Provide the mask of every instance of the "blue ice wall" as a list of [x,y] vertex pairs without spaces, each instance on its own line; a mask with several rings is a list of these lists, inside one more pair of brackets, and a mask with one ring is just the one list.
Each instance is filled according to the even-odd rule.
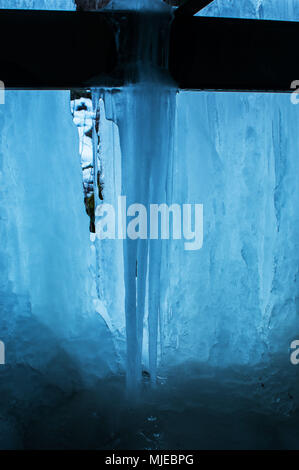
[[[1,238],[0,256],[1,270],[0,298],[1,308],[0,340],[4,341],[6,349],[6,367],[1,369],[0,373],[9,373],[20,366],[33,369],[44,375],[42,380],[67,388],[78,385],[83,381],[92,381],[116,370],[117,361],[111,333],[106,323],[96,310],[97,296],[93,268],[94,256],[91,250],[89,232],[89,220],[85,212],[77,132],[72,120],[70,105],[70,93],[66,91],[5,91],[5,104],[0,105],[0,165],[1,185],[0,192]],[[72,0],[30,0],[6,1],[0,0],[0,8],[76,9]],[[31,377],[29,373],[26,378],[30,384]]]
[[[200,252],[185,253],[178,242],[172,244],[170,262],[173,269],[170,276],[164,273],[164,282],[171,287],[165,299],[164,364],[175,364],[186,361],[205,362],[221,367],[233,364],[251,364],[271,360],[272,354],[282,354],[286,367],[289,362],[289,345],[299,331],[298,300],[298,249],[299,221],[297,210],[299,200],[298,171],[298,140],[299,108],[291,103],[289,94],[276,94],[180,92],[177,99],[177,122],[173,177],[174,201],[202,202],[204,206],[204,244]],[[201,13],[205,15],[294,20],[299,19],[299,6],[297,1],[236,1],[216,0]]]
[[[204,246],[199,252],[185,252],[181,241],[163,244],[159,290],[161,364],[170,365],[188,361],[206,362],[219,366],[257,363],[277,352],[287,354],[290,342],[298,328],[297,302],[298,224],[296,213],[298,190],[296,179],[297,169],[297,141],[298,107],[291,104],[289,95],[184,92],[178,94],[174,154],[170,158],[167,187],[172,187],[172,203],[204,203]],[[123,285],[117,294],[108,292],[110,280],[120,281],[122,248],[114,251],[111,243],[107,252],[100,253],[100,299],[95,298],[95,287],[89,248],[88,222],[84,213],[79,162],[67,155],[78,153],[72,124],[66,120],[69,95],[64,93],[22,93],[8,92],[2,111],[3,128],[2,139],[3,167],[3,238],[2,275],[5,338],[26,337],[15,324],[19,312],[24,312],[55,333],[66,349],[71,348],[78,361],[85,356],[90,363],[89,371],[114,371],[116,361],[110,332],[100,316],[94,316],[94,299],[98,311],[111,316],[110,330],[123,330],[124,301]],[[202,12],[211,15],[285,19],[298,19],[298,6],[296,1],[216,1]],[[120,161],[113,163],[106,156],[108,191],[114,200],[120,192]],[[36,361],[40,360],[35,354],[40,345],[32,348],[26,338],[27,349],[20,342],[12,359],[28,353]],[[28,2],[15,4],[20,7],[49,8],[55,4]],[[103,269],[114,263],[118,271],[114,275]],[[85,337],[87,347],[72,340]],[[105,141],[116,146],[114,133]],[[98,366],[92,369],[98,353],[102,356]],[[1,2],[0,7],[6,7],[8,2]],[[68,8],[67,2],[63,2],[63,8]],[[20,324],[31,325],[22,320]]]
[[267,359],[275,352],[282,352],[288,362],[288,349],[294,334],[299,331],[298,310],[298,268],[299,256],[298,245],[299,221],[297,210],[299,201],[298,166],[298,136],[299,108],[291,104],[289,95],[198,93],[179,93],[177,104],[177,141],[174,159],[174,201],[200,202],[204,204],[204,246],[199,252],[184,252],[181,242],[172,242],[170,262],[172,268],[171,275],[164,274],[170,286],[168,306],[165,346],[168,351],[166,362],[197,361],[209,362],[218,366],[245,363],[250,364]]
[[[53,381],[57,386],[68,387],[106,374],[116,369],[116,362],[111,335],[103,319],[94,311],[92,294],[94,279],[90,270],[91,260],[88,221],[83,202],[82,179],[78,150],[78,138],[70,111],[70,97],[68,92],[32,91],[5,91],[5,104],[0,106],[1,142],[0,146],[1,180],[0,210],[1,214],[1,246],[0,251],[1,273],[1,339],[6,345],[6,365],[0,372],[6,375],[16,367],[22,366],[43,374],[49,382]],[[26,379],[30,382],[30,371]]]
[[[188,252],[184,250],[184,241],[164,241],[158,254],[149,255],[146,282],[141,275],[136,287],[145,310],[144,317],[143,345],[156,334],[159,344],[159,363],[166,370],[175,365],[185,363],[203,363],[218,367],[228,367],[232,365],[254,365],[271,361],[274,355],[281,355],[289,366],[289,345],[299,331],[297,283],[299,226],[296,211],[299,196],[297,178],[297,156],[298,142],[296,131],[299,120],[299,108],[291,103],[289,94],[213,93],[212,92],[179,92],[176,98],[176,125],[172,120],[172,115],[165,105],[162,113],[158,105],[153,105],[151,112],[145,113],[145,101],[137,111],[138,96],[132,101],[134,105],[128,113],[130,99],[120,96],[113,119],[119,124],[121,155],[113,154],[118,177],[113,181],[111,172],[105,171],[106,193],[124,194],[136,202],[143,201],[138,185],[144,188],[144,181],[150,181],[154,188],[147,202],[195,203],[204,204],[204,242],[201,250]],[[297,2],[250,2],[216,1],[202,13],[222,16],[285,19],[297,19]],[[130,297],[135,310],[135,261],[131,266],[131,289],[127,285],[125,296]],[[173,153],[163,147],[170,128],[175,142]],[[151,311],[159,312],[154,335],[149,333]],[[107,265],[112,259],[102,243],[101,265]],[[144,176],[138,162],[141,156],[154,171],[146,169]],[[114,300],[123,307],[118,311],[123,315],[124,307],[123,290]],[[155,91],[147,86],[147,101],[154,104]],[[117,268],[122,260],[121,250],[112,262]],[[143,366],[148,367],[148,353],[144,347]],[[106,95],[107,115],[113,115]],[[156,266],[155,272],[151,279],[150,266]],[[149,289],[154,276],[154,291]],[[111,299],[111,292],[106,291],[106,298]],[[119,138],[116,132],[114,146]],[[107,152],[101,157],[107,161]],[[129,279],[125,270],[125,283]],[[125,183],[121,189],[121,177]]]

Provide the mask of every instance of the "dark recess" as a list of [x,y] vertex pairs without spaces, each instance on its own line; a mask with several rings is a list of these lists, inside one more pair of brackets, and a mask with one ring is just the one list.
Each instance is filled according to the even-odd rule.
[[[16,10],[0,10],[0,39],[2,46],[0,58],[0,78],[5,84],[6,88],[59,89],[81,89],[97,86],[119,87],[126,81],[134,81],[132,65],[136,56],[136,38],[142,15],[126,12],[71,12]],[[296,42],[299,35],[299,22],[294,22],[198,17],[179,15],[172,23],[168,69],[178,87],[184,89],[199,89],[232,91],[290,91],[290,85],[293,80],[299,79],[299,52],[296,47]],[[153,34],[159,30],[159,15],[151,15],[149,20],[153,26]],[[116,31],[120,24],[122,28],[119,35],[120,45],[118,51],[116,45]],[[161,65],[165,49],[162,34],[161,47]]]

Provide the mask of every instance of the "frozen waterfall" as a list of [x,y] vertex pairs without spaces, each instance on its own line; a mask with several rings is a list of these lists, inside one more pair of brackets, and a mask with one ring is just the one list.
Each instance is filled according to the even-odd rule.
[[[153,34],[151,18],[141,16],[137,41],[139,45],[135,59],[136,69],[131,70],[132,77],[137,83],[127,85],[116,93],[109,90],[94,90],[94,100],[98,104],[98,97],[103,96],[107,117],[118,125],[121,156],[119,195],[125,196],[127,207],[136,203],[148,208],[150,203],[160,204],[169,201],[172,189],[170,185],[173,153],[173,129],[175,125],[175,108],[176,90],[164,71],[158,68],[159,44],[157,38],[160,34]],[[160,280],[162,249],[161,240],[148,240],[137,235],[137,240],[130,240],[126,234],[126,227],[123,227],[123,253],[127,357],[127,383],[129,390],[134,391],[142,379],[142,369],[143,334],[145,328],[148,338],[148,366],[152,384],[156,384],[159,326],[163,323],[160,305]],[[163,31],[163,38],[166,44],[171,15],[162,15],[157,31]],[[105,140],[105,136],[101,133],[100,142]],[[145,312],[148,321],[145,325]],[[164,50],[166,58],[168,49]],[[105,197],[105,203],[110,202]]]
[[[299,335],[298,299],[299,233],[299,180],[298,139],[299,107],[292,104],[289,94],[237,93],[177,90],[165,71],[167,40],[172,12],[168,2],[131,0],[130,6],[138,17],[139,30],[130,32],[136,44],[126,71],[128,82],[122,87],[64,91],[5,91],[5,106],[0,105],[0,304],[1,314],[0,347],[5,344],[5,364],[0,363],[0,448],[185,449],[232,449],[298,448],[299,393],[297,368],[290,362],[290,345]],[[203,246],[197,250],[185,250],[183,238],[150,237],[150,204],[203,205]],[[298,0],[216,0],[199,14],[215,16],[299,20]],[[0,0],[0,8],[75,9],[73,0]],[[118,237],[97,237],[109,206],[116,210],[112,226]],[[127,9],[129,0],[106,1],[105,9]],[[143,9],[155,16],[158,33]],[[146,208],[146,235],[140,219]],[[128,228],[136,237],[128,237]],[[175,225],[171,218],[170,232]]]
[[[119,89],[101,89],[94,92],[95,113],[101,105],[100,116],[98,158],[103,169],[104,187],[104,202],[116,206],[118,196],[126,195],[127,207],[136,202],[148,207],[150,203],[203,203],[205,210],[204,228],[205,236],[204,249],[193,253],[185,252],[181,240],[164,241],[143,239],[118,241],[96,240],[99,295],[113,324],[118,323],[117,336],[123,337],[122,314],[126,317],[127,375],[129,389],[134,389],[140,381],[142,369],[148,370],[152,383],[156,383],[158,362],[162,374],[179,365],[206,364],[216,367],[247,366],[271,361],[273,356],[287,350],[292,338],[292,330],[297,323],[296,302],[289,293],[290,283],[281,283],[279,298],[275,299],[278,272],[288,270],[287,278],[295,277],[296,255],[290,246],[281,259],[281,240],[289,239],[294,228],[282,224],[281,187],[286,176],[293,195],[287,204],[293,204],[297,193],[296,180],[285,173],[296,174],[295,152],[296,146],[295,131],[297,108],[292,106],[287,95],[197,92],[178,92],[157,67],[152,33],[144,22],[141,28],[136,62],[139,66],[131,71],[134,83]],[[257,16],[293,18],[295,6],[289,2],[287,8],[279,9],[277,4],[262,9],[260,2],[240,3],[238,7],[217,1],[205,10],[206,14],[220,14],[253,17]],[[109,262],[117,269],[115,277],[107,273]],[[121,289],[107,288],[107,282],[113,280]],[[278,308],[282,314],[279,319],[275,313]]]

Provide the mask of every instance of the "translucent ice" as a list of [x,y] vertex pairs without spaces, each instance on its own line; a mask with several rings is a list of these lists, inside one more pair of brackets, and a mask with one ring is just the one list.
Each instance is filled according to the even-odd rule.
[[45,374],[49,363],[57,361],[56,379],[57,383],[65,381],[65,375],[59,364],[62,355],[69,356],[69,363],[76,362],[76,374],[86,378],[99,377],[115,368],[113,346],[109,330],[99,315],[95,312],[91,297],[93,280],[89,267],[91,263],[89,243],[88,221],[84,211],[82,192],[82,181],[76,134],[69,109],[69,92],[6,91],[5,105],[0,106],[1,134],[1,266],[1,338],[6,346],[6,360],[11,365],[21,363],[29,365]]
[[[122,185],[117,190],[128,196],[130,202],[150,203],[167,201],[177,203],[204,203],[204,244],[202,250],[191,253],[185,252],[182,241],[173,241],[149,247],[149,243],[143,240],[133,244],[129,240],[124,243],[124,275],[127,319],[128,375],[133,378],[138,371],[143,338],[148,336],[150,373],[154,382],[156,377],[157,343],[161,346],[160,364],[167,368],[173,365],[189,362],[207,363],[219,367],[241,364],[253,365],[271,359],[272,354],[287,352],[293,332],[298,326],[296,291],[297,250],[296,237],[298,227],[295,212],[298,197],[296,147],[297,106],[292,106],[289,95],[271,94],[180,92],[176,99],[176,126],[174,119],[175,97],[171,95],[171,85],[164,88],[157,84],[155,76],[151,74],[151,79],[140,85],[126,88],[114,96],[111,116],[119,126],[122,161]],[[241,16],[261,18],[295,19],[297,14],[296,2],[222,2],[218,0],[202,13],[222,16]],[[144,337],[142,322],[144,314],[149,320]],[[152,70],[143,65],[144,79]],[[175,151],[172,157],[170,140],[175,140]],[[106,107],[110,99],[106,93]],[[145,32],[142,41],[147,40]]]

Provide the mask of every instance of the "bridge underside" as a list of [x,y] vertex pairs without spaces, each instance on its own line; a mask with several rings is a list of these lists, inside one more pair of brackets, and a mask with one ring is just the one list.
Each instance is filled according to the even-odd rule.
[[[80,12],[13,10],[0,10],[0,40],[2,45],[0,59],[0,77],[6,88],[33,89],[66,89],[99,86],[117,87],[135,79],[127,75],[127,61],[131,60],[141,14],[130,12]],[[166,67],[172,78],[179,88],[204,90],[282,92],[290,91],[291,82],[299,78],[299,50],[295,47],[299,32],[299,23],[294,22],[235,19],[225,18],[195,17],[177,13],[171,25],[169,51],[169,59]],[[153,33],[159,28],[158,14],[152,14],[149,19],[152,25]],[[122,44],[116,47],[116,35],[119,28]],[[167,47],[161,43],[161,50]]]

